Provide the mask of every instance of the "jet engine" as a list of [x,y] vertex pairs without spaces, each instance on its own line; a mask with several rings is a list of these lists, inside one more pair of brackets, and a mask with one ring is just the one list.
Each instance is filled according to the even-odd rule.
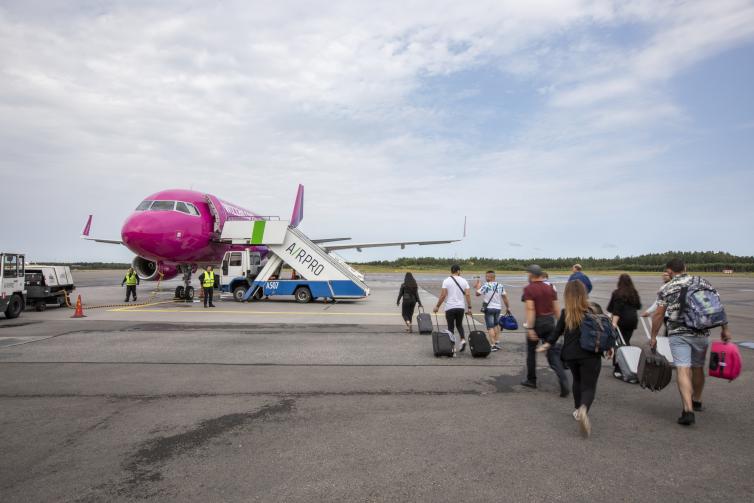
[[161,262],[152,261],[136,255],[132,262],[132,265],[135,271],[142,280],[149,281],[156,281],[160,279],[160,273],[162,273],[162,280],[168,280],[177,276],[179,272],[176,266],[172,265],[168,265]]

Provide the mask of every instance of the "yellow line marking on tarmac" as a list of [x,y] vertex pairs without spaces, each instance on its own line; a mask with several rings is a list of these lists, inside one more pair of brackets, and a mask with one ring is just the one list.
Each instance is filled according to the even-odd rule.
[[149,303],[130,306],[124,306],[108,310],[109,312],[130,311],[137,311],[143,308],[157,305],[170,304],[176,302],[172,299],[170,300],[161,301]]

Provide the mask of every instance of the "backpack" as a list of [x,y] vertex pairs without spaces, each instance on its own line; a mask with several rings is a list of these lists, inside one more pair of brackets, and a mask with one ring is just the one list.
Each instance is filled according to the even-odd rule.
[[717,291],[709,286],[702,284],[700,277],[693,277],[690,285],[682,287],[680,294],[680,321],[687,327],[697,331],[701,331],[725,325],[728,323],[726,314]]
[[617,339],[616,331],[612,324],[611,320],[607,315],[601,314],[597,314],[587,311],[581,323],[580,344],[581,348],[587,352],[599,354],[603,353],[614,347]]

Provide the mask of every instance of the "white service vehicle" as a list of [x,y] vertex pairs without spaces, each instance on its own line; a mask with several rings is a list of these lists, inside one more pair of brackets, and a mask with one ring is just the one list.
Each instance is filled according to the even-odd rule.
[[14,253],[0,253],[0,312],[5,312],[5,317],[10,319],[18,317],[24,309],[26,293],[25,286],[25,255]]
[[45,310],[48,304],[54,304],[62,307],[66,305],[66,295],[72,293],[75,288],[73,277],[69,266],[29,264],[26,267],[25,281],[27,293],[26,298],[26,302],[27,306],[34,307],[37,311],[41,311]]
[[241,301],[257,276],[263,265],[260,253],[248,250],[241,251],[230,251],[225,253],[221,266],[220,283],[220,291],[224,293],[231,293],[235,301]]

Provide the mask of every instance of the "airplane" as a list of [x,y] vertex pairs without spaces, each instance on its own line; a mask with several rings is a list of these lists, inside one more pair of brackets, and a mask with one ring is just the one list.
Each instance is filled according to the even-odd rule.
[[[131,264],[141,280],[152,281],[160,279],[168,280],[182,274],[183,285],[176,287],[175,298],[189,300],[195,296],[190,277],[201,267],[219,264],[227,251],[251,250],[259,253],[264,262],[270,251],[264,246],[234,245],[218,241],[224,225],[228,220],[255,220],[277,218],[261,215],[207,193],[182,189],[170,189],[155,193],[145,198],[126,219],[122,227],[120,240],[89,237],[93,220],[90,214],[82,233],[82,239],[103,243],[123,245],[136,255]],[[386,246],[428,245],[452,243],[461,239],[451,239],[427,241],[400,241],[384,243],[341,243],[352,238],[343,237],[313,240],[328,252],[337,250],[370,248]],[[297,227],[304,218],[304,185],[299,185],[290,222],[291,227]]]

